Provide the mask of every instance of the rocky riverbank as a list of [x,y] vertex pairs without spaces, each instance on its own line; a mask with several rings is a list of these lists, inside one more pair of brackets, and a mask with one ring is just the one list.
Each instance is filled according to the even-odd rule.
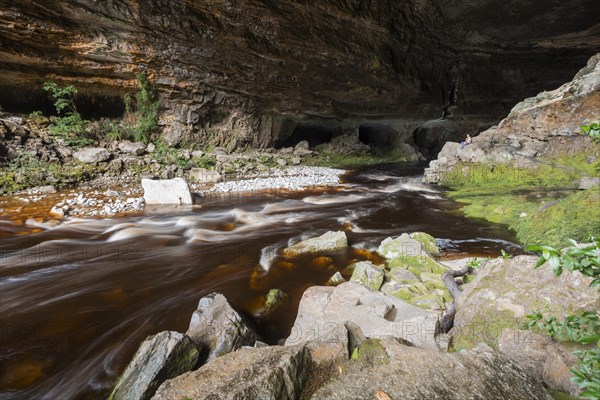
[[467,204],[463,209],[467,215],[509,225],[517,232],[518,239],[525,244],[551,245],[559,247],[568,245],[568,238],[583,241],[600,233],[600,143],[598,139],[582,133],[582,126],[598,122],[600,106],[600,53],[590,59],[587,65],[569,82],[555,90],[541,93],[516,105],[508,116],[498,124],[473,139],[472,144],[463,148],[457,143],[448,142],[424,173],[428,182],[443,184],[453,190],[448,195],[454,199]]
[[[384,263],[365,261],[351,263],[330,286],[308,288],[303,295],[296,320],[289,336],[277,346],[266,345],[247,318],[232,307],[224,296],[214,293],[201,299],[186,333],[162,332],[148,338],[140,347],[116,385],[110,399],[271,399],[371,399],[430,398],[461,399],[475,396],[488,399],[551,399],[545,387],[576,395],[581,390],[569,380],[568,370],[577,364],[568,347],[525,329],[525,315],[542,306],[556,316],[597,307],[598,292],[588,287],[590,280],[576,273],[554,279],[549,268],[533,269],[534,257],[489,260],[474,272],[475,278],[460,278],[457,283],[463,288],[458,301],[455,327],[448,336],[440,331],[439,318],[450,305],[441,274],[452,269],[434,257],[439,251],[435,239],[423,232],[383,240],[376,254]],[[297,243],[281,251],[286,258],[307,255],[323,258],[349,245],[342,231],[329,233]],[[543,358],[536,349],[538,345],[545,349]],[[467,261],[451,264],[457,269]],[[480,303],[482,294],[486,300],[485,308]]]

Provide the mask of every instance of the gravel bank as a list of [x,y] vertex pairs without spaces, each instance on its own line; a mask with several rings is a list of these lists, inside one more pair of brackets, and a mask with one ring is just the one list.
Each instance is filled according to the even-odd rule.
[[271,170],[269,176],[249,179],[244,179],[217,183],[209,189],[199,191],[200,194],[221,193],[249,191],[270,190],[276,189],[295,190],[313,186],[323,186],[338,185],[340,182],[340,176],[346,172],[345,170],[323,167],[297,166],[295,167],[289,167],[284,170],[278,169]]

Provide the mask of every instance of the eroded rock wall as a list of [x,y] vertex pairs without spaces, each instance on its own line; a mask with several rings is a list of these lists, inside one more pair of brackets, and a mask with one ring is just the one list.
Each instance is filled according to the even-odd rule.
[[4,108],[26,111],[49,106],[40,84],[50,79],[79,86],[83,112],[117,115],[123,110],[122,94],[136,89],[135,72],[144,71],[156,85],[161,95],[161,124],[169,141],[198,140],[234,147],[273,145],[279,132],[268,124],[274,118],[313,119],[384,118],[432,120],[443,115],[483,115],[487,118],[501,118],[517,100],[535,94],[541,89],[555,87],[569,78],[600,45],[600,25],[595,17],[600,11],[596,0],[578,0],[566,6],[535,1],[524,4],[514,1],[396,1],[340,0],[320,2],[301,0],[252,0],[236,2],[109,0],[29,0],[17,1],[0,0],[0,103]]

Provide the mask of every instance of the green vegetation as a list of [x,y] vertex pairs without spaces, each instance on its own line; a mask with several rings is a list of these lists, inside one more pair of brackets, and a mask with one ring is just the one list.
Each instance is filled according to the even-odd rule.
[[[540,312],[526,316],[530,320],[528,327],[542,332],[561,341],[572,341],[585,345],[590,345],[595,343],[595,347],[578,351],[574,353],[580,360],[579,369],[571,369],[573,376],[572,380],[585,390],[579,395],[583,398],[596,399],[600,398],[600,318],[596,312],[585,311],[578,314],[567,316],[562,322],[551,316],[546,317]],[[535,267],[538,268],[548,261],[556,276],[560,276],[565,268],[570,272],[577,270],[586,276],[593,278],[590,287],[600,287],[600,240],[592,240],[593,244],[583,247],[571,239],[572,246],[562,253],[549,246],[537,246],[532,249],[543,252]]]
[[[84,145],[91,142],[91,138],[87,136],[85,129],[89,122],[83,119],[77,110],[75,103],[75,98],[77,94],[77,89],[74,85],[60,86],[52,81],[44,82],[43,89],[49,93],[54,102],[54,106],[57,114],[49,128],[50,134],[56,137],[72,141],[66,144],[80,145]],[[40,112],[33,112],[34,116],[41,116]]]
[[311,158],[307,158],[305,164],[315,166],[344,167],[360,165],[368,165],[384,163],[403,162],[412,161],[411,157],[404,152],[400,151],[394,151],[383,153],[376,153],[357,155],[352,155],[323,151],[319,151],[317,147],[317,151]]
[[553,269],[556,276],[560,276],[565,268],[571,273],[575,270],[579,271],[584,275],[594,278],[590,287],[600,287],[600,239],[591,238],[592,244],[584,246],[580,245],[574,240],[570,240],[573,246],[568,248],[563,254],[554,248],[549,246],[530,246],[526,249],[530,250],[543,252],[535,267],[538,268],[547,262]]
[[132,140],[130,141],[149,143],[152,133],[157,126],[159,105],[158,96],[152,85],[144,73],[137,73],[136,78],[138,83],[139,89],[134,98],[129,93],[124,96],[125,110],[125,114],[122,121],[118,123],[111,123],[105,127],[106,137],[112,140]]
[[15,160],[13,160],[9,166],[0,168],[0,191],[6,194],[13,193],[31,187],[46,185],[51,183],[58,187],[62,187],[85,181],[96,175],[98,170],[92,165],[79,163],[75,161],[64,164],[58,162],[42,163],[33,153],[26,151],[21,151]]
[[596,187],[585,191],[576,190],[580,176],[595,176],[597,166],[588,162],[585,154],[573,157],[562,156],[552,159],[531,168],[519,168],[508,164],[486,165],[460,165],[448,174],[444,183],[454,190],[449,193],[449,197],[457,201],[468,204],[461,210],[468,216],[486,219],[491,222],[507,224],[515,231],[519,240],[526,245],[537,245],[546,244],[559,247],[568,245],[568,237],[581,241],[600,232],[600,188]]
[[580,127],[580,130],[581,134],[588,135],[593,139],[595,143],[600,143],[600,121],[588,125],[584,125]]

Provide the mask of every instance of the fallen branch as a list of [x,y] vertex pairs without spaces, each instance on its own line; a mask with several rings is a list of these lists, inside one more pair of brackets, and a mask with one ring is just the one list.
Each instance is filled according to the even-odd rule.
[[444,272],[441,277],[453,298],[452,302],[440,320],[440,326],[442,333],[448,333],[453,326],[456,312],[456,299],[460,296],[461,292],[454,278],[463,276],[471,272],[472,268],[467,266],[458,271],[452,270]]

